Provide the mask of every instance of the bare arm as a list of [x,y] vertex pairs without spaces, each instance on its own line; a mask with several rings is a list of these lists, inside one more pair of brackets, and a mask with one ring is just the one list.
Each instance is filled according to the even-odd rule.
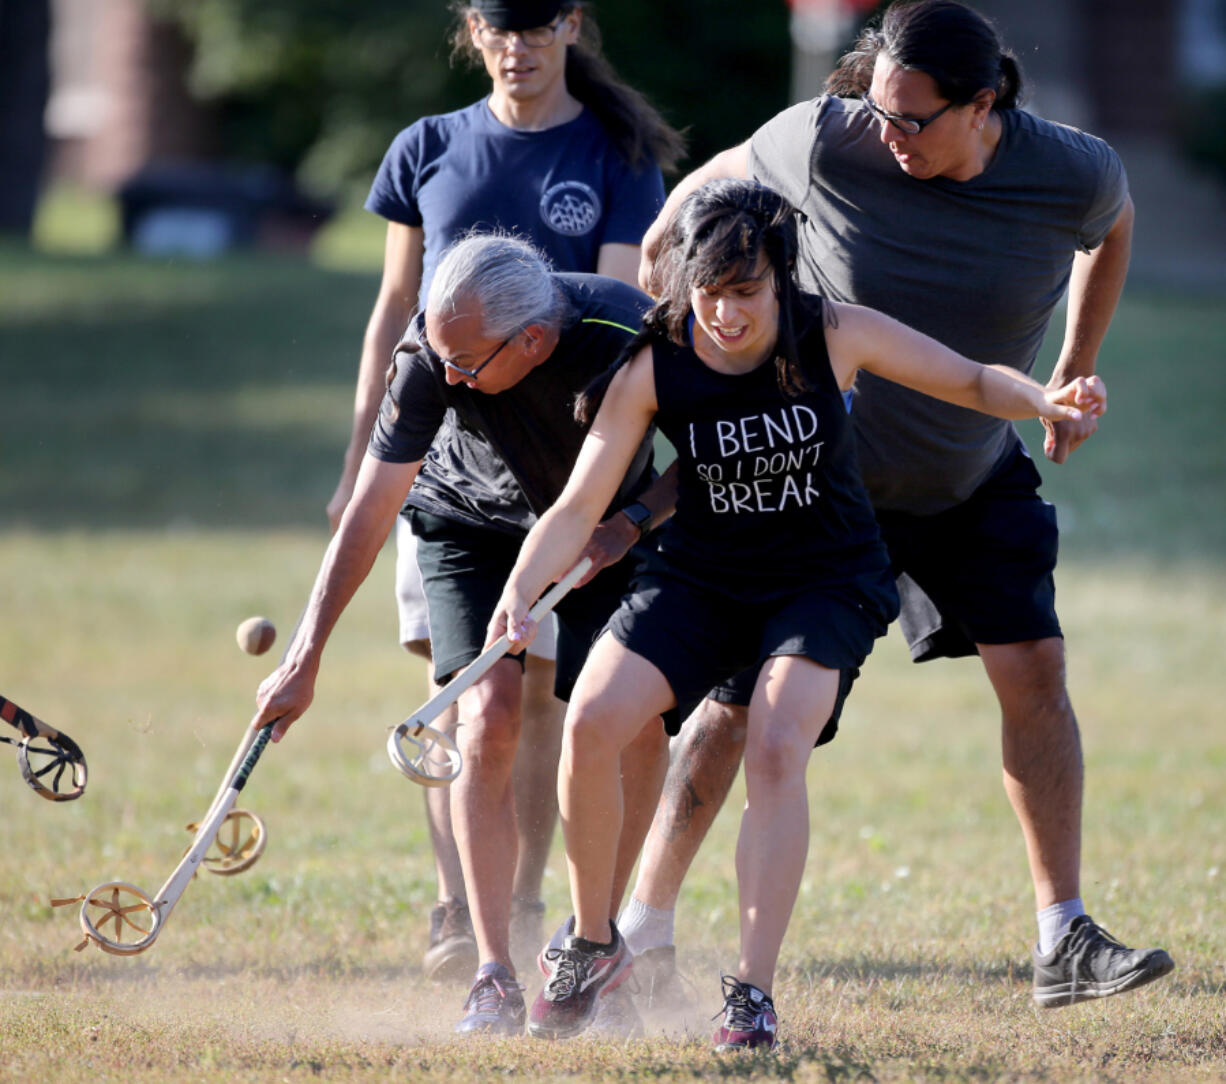
[[642,257],[637,280],[641,288],[651,294],[651,277],[655,258],[665,231],[674,214],[688,195],[709,181],[724,178],[749,179],[749,141],[719,153],[703,165],[680,180],[670,193],[662,209],[644,235],[642,242]]
[[330,542],[296,634],[281,665],[262,682],[257,693],[258,714],[252,725],[260,727],[276,722],[272,740],[279,741],[289,726],[307,710],[312,699],[322,653],[334,626],[371,569],[416,476],[420,463],[386,463],[366,454],[358,473],[353,495],[343,512],[339,528]]
[[1060,388],[1046,389],[1022,373],[1007,366],[979,364],[951,350],[935,340],[875,310],[849,304],[831,303],[838,323],[825,331],[833,369],[842,389],[851,386],[856,371],[861,368],[934,397],[1001,418],[1018,419],[1033,417],[1080,420],[1086,413],[1101,414],[1105,409],[1106,391],[1099,377],[1077,378]]
[[424,233],[422,229],[389,222],[387,228],[382,281],[364,336],[355,395],[353,424],[349,444],[344,455],[341,478],[326,508],[331,529],[337,530],[344,508],[350,499],[375,418],[385,390],[384,377],[394,349],[400,340],[417,301],[423,270]]
[[[1078,377],[1089,377],[1096,372],[1098,352],[1114,315],[1129,267],[1132,234],[1135,212],[1130,197],[1103,242],[1090,253],[1079,252],[1075,255],[1069,289],[1066,327],[1061,352],[1048,384],[1052,388],[1064,385]],[[1097,429],[1097,417],[1089,417],[1077,422],[1044,420],[1045,433],[1044,453],[1051,461],[1060,464]]]
[[640,246],[626,243],[608,243],[600,245],[596,273],[622,281],[632,286],[637,286],[637,277],[640,260]]
[[675,461],[635,500],[648,508],[651,514],[649,522],[641,530],[618,510],[596,527],[579,557],[591,557],[592,567],[576,586],[583,586],[603,569],[622,559],[644,534],[659,526],[671,516],[675,510],[678,491],[679,464]]
[[546,586],[575,565],[605,509],[613,499],[656,411],[651,349],[645,349],[619,371],[609,387],[596,418],[582,446],[566,486],[554,505],[544,513],[528,534],[490,622],[487,640],[491,643],[505,632],[526,647],[536,630],[525,623],[529,609]]

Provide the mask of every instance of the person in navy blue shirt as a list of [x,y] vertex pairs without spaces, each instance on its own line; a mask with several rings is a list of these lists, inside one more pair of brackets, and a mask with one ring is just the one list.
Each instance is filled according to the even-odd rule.
[[[478,0],[453,5],[457,19],[452,41],[454,58],[485,67],[491,82],[490,94],[458,112],[421,118],[395,136],[375,179],[365,207],[387,220],[383,278],[363,342],[351,436],[338,486],[326,509],[334,531],[349,500],[384,390],[383,373],[415,309],[423,310],[438,259],[455,241],[473,232],[507,231],[531,242],[559,271],[600,273],[635,284],[641,235],[664,203],[661,167],[672,168],[681,155],[682,141],[643,97],[619,79],[599,51],[597,28],[582,4],[561,0]],[[562,707],[554,697],[554,643],[544,635],[528,665],[524,691],[524,749],[515,771],[519,858],[516,870],[511,930],[516,955],[525,961],[540,946],[543,917],[540,886],[556,820],[555,776]],[[448,789],[438,788],[426,794],[438,881],[438,903],[431,913],[430,943],[423,962],[428,978],[470,978],[479,956],[467,905],[468,892],[452,828]],[[431,658],[427,609],[408,515],[397,520],[397,594],[401,642],[414,655]],[[626,546],[637,540],[635,525],[625,521]]]

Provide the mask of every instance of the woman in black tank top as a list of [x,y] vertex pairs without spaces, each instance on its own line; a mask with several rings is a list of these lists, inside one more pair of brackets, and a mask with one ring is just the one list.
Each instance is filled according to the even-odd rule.
[[527,609],[544,588],[578,561],[644,433],[657,420],[678,451],[680,495],[657,550],[588,656],[568,709],[559,784],[575,915],[573,931],[545,950],[550,975],[529,1016],[529,1032],[549,1038],[576,1034],[591,1022],[599,997],[625,979],[631,958],[611,919],[642,838],[620,839],[624,812],[620,805],[620,755],[655,715],[675,716],[742,671],[754,675],[745,758],[747,801],[737,851],[742,933],[739,967],[724,983],[725,1014],[715,1042],[721,1049],[774,1045],[776,1020],[770,996],[776,962],[805,863],[809,817],[804,775],[810,749],[833,736],[839,708],[863,660],[898,610],[889,565],[856,469],[844,400],[860,367],[963,406],[1008,418],[1067,418],[1105,408],[1105,390],[1096,376],[1051,392],[1012,369],[979,365],[877,312],[801,294],[792,277],[797,235],[792,208],[773,191],[750,181],[717,181],[694,192],[680,208],[656,259],[660,297],[619,363],[590,387],[576,409],[597,414],[564,493],[528,535],[490,626],[490,642],[507,631],[523,646],[535,635]]

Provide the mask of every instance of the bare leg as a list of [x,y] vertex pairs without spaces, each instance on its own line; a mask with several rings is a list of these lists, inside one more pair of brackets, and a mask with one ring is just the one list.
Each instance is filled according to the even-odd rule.
[[655,716],[672,704],[672,691],[656,667],[622,647],[611,635],[599,638],[586,663],[568,709],[558,783],[559,805],[566,844],[576,935],[601,943],[610,939],[609,919],[624,811],[621,771],[621,756]]
[[459,699],[459,742],[465,768],[450,788],[452,820],[468,892],[468,900],[481,963],[498,961],[514,971],[508,947],[508,931],[517,842],[512,782],[514,758],[519,734],[522,674],[517,660],[502,659]]
[[540,898],[542,881],[558,816],[557,797],[557,777],[565,705],[553,695],[555,665],[550,661],[528,655],[524,687],[523,719],[513,776],[518,829],[518,858],[512,892],[516,899],[535,900]]
[[1064,643],[1059,637],[1005,645],[978,645],[988,675],[1001,704],[1003,777],[1005,789],[1023,830],[1038,910],[1079,896],[1083,764],[1078,726],[1065,686]]
[[800,885],[808,850],[809,818],[805,772],[812,748],[833,708],[838,687],[839,673],[793,655],[769,659],[760,674],[751,705],[745,762],[747,799],[736,851],[742,945],[737,977],[770,995],[779,952]]
[[647,839],[633,894],[642,904],[667,911],[674,908],[685,876],[724,801],[739,768],[745,745],[747,708],[705,700],[687,720],[671,746],[672,761]]
[[[438,898],[440,902],[451,899],[466,900],[466,891],[462,867],[452,824],[450,802],[451,798],[450,787],[424,787],[427,819],[433,849],[438,889]],[[456,736],[457,711],[453,706],[434,725],[452,736]],[[431,683],[432,694],[437,691],[436,687]]]
[[621,773],[623,804],[623,820],[614,875],[609,917],[615,918],[620,909],[627,885],[655,812],[669,763],[669,742],[661,719],[657,717],[648,723],[621,755]]
[[[467,900],[462,870],[451,822],[450,803],[450,789],[446,787],[425,787],[424,794],[427,820],[435,863],[438,901],[444,902],[450,899]],[[412,641],[404,645],[409,653],[430,662],[432,657],[428,640]],[[454,737],[458,711],[453,706],[434,725]],[[428,685],[431,697],[441,688],[428,676]],[[432,670],[427,666],[428,675]]]

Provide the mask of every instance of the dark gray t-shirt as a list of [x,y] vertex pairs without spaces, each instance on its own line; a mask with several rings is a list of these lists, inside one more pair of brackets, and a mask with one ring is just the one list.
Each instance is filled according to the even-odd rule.
[[[396,371],[373,428],[368,448],[373,457],[390,462],[424,461],[405,504],[465,524],[523,535],[557,498],[568,479],[586,431],[573,417],[575,396],[612,363],[637,332],[651,300],[639,290],[619,281],[598,275],[556,273],[553,277],[569,303],[570,315],[550,356],[510,389],[493,395],[446,381],[442,362],[422,340],[423,314],[416,315],[394,359]],[[611,507],[620,507],[650,484],[653,430],[644,440]]]
[[[1015,109],[998,111],[1004,130],[989,168],[969,181],[911,178],[898,166],[862,102],[825,96],[788,108],[759,129],[750,140],[750,175],[785,195],[801,211],[799,277],[803,288],[823,296],[880,310],[979,362],[1007,364],[1029,374],[1056,304],[1066,291],[1075,251],[1092,249],[1102,241],[1125,203],[1128,183],[1117,155],[1103,140]],[[948,404],[862,371],[853,410],[862,475],[876,507],[929,515],[966,500],[1018,439],[1011,423]]]

